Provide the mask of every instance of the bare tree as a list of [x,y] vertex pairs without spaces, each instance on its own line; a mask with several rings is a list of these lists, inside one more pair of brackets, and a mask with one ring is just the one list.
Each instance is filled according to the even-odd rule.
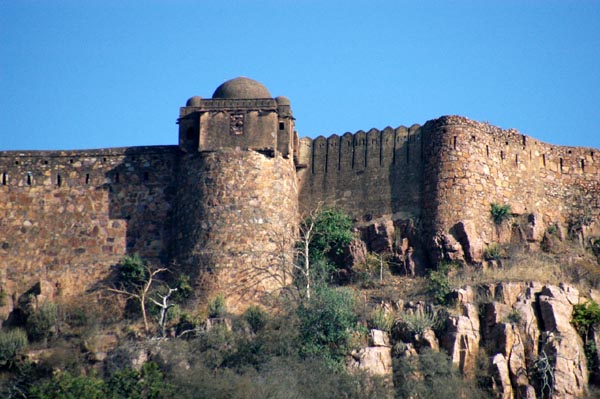
[[161,336],[165,338],[165,326],[167,318],[167,314],[168,310],[176,305],[173,304],[169,304],[169,299],[173,293],[177,292],[178,288],[172,288],[168,287],[168,292],[164,295],[157,294],[161,301],[160,302],[150,297],[150,301],[157,305],[161,310],[159,320],[159,325],[161,332]]
[[[147,276],[144,281],[139,284],[133,284],[127,289],[122,289],[111,287],[106,288],[109,291],[124,296],[129,299],[135,299],[139,304],[141,309],[144,325],[145,332],[149,333],[150,330],[148,322],[146,303],[149,298],[150,290],[154,282],[157,275],[168,270],[167,268],[163,268],[153,269],[149,266],[144,266],[147,273]],[[173,293],[170,291],[169,296]]]

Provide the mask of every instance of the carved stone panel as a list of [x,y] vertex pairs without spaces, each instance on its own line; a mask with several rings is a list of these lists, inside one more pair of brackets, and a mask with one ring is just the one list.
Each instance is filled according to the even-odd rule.
[[244,132],[244,123],[245,115],[242,113],[237,113],[235,114],[230,114],[230,133],[234,135],[242,135]]

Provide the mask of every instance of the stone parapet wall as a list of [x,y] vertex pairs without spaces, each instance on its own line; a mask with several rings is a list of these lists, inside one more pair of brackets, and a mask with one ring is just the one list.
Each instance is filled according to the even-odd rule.
[[166,258],[170,233],[171,200],[175,192],[173,177],[177,161],[178,147],[162,146],[80,151],[17,151],[0,153],[0,284],[9,292],[21,293],[41,278],[54,283],[68,295],[76,295],[99,283],[126,253],[138,253],[146,259],[158,261]]
[[382,130],[372,129],[367,132],[347,133],[341,136],[333,135],[327,138],[320,136],[313,140],[304,138],[300,142],[299,163],[306,168],[299,169],[300,205],[308,210],[322,203],[340,208],[352,215],[358,221],[366,221],[384,216],[407,218],[416,218],[420,217],[423,155],[422,151],[421,128],[418,124],[408,128],[402,126],[395,129],[389,127]]
[[483,123],[475,122],[462,117],[450,116],[428,122],[423,129],[426,143],[425,150],[428,161],[425,167],[425,193],[424,211],[431,216],[429,233],[434,235],[436,231],[448,231],[459,221],[469,221],[477,230],[484,242],[489,243],[499,240],[497,230],[491,219],[490,208],[492,203],[509,205],[515,214],[535,214],[541,217],[545,225],[556,224],[567,225],[570,219],[583,208],[592,215],[600,216],[600,153],[592,148],[563,147],[550,145],[521,134],[513,129],[505,130]]

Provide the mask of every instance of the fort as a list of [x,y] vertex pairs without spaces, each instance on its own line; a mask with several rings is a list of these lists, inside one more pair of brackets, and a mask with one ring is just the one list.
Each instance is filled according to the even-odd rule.
[[[237,291],[237,301],[276,289],[283,281],[277,265],[291,262],[296,228],[301,213],[323,204],[339,207],[351,215],[360,228],[385,221],[415,248],[423,264],[432,264],[444,258],[462,257],[466,262],[481,262],[483,250],[494,242],[510,240],[517,232],[526,241],[538,241],[549,225],[565,230],[586,216],[600,217],[600,150],[549,145],[512,130],[505,130],[457,116],[446,116],[418,125],[298,139],[289,99],[272,96],[264,85],[248,78],[237,78],[221,84],[210,99],[193,96],[179,112],[179,145],[68,151],[0,151],[0,289],[14,296],[23,292],[41,279],[72,295],[90,290],[105,278],[124,255],[135,253],[155,263],[184,268],[199,282],[209,272],[215,275],[219,289]],[[513,214],[523,216],[528,224],[519,230],[501,234],[489,215],[491,203],[510,204]]]

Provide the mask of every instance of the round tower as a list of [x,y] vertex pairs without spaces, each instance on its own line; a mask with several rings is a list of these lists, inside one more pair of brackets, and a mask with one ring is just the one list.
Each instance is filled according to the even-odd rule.
[[240,311],[252,303],[259,303],[288,283],[296,233],[298,206],[298,197],[294,159],[296,136],[289,100],[281,97],[273,98],[265,86],[249,78],[237,78],[224,83],[216,89],[211,99],[192,97],[181,110],[179,121],[181,155],[174,229],[174,252],[177,263],[193,275],[200,286],[200,292],[206,295],[223,294],[230,309]]

